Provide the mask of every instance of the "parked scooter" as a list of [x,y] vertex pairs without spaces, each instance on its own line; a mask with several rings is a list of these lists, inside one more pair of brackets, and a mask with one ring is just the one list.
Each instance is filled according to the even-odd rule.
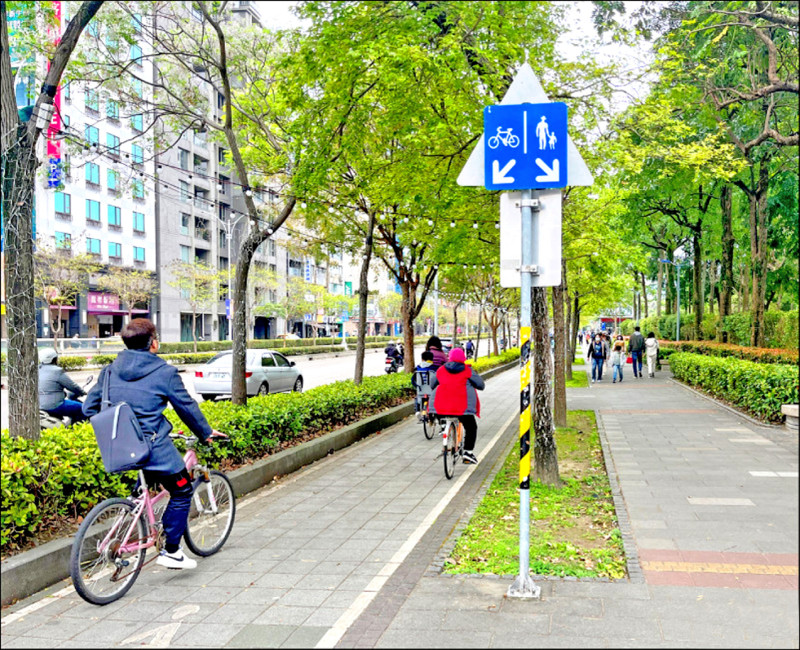
[[[40,410],[40,427],[42,430],[62,426],[70,426],[72,422],[71,418],[67,417],[60,418],[52,415],[44,410]],[[94,376],[90,375],[81,387],[85,390],[93,381]],[[68,393],[67,397],[77,401],[81,401],[80,397],[75,395],[74,393]]]

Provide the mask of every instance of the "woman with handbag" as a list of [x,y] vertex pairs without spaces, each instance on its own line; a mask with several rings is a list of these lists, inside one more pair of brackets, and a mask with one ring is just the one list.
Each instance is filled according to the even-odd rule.
[[113,404],[123,402],[129,406],[150,445],[150,453],[143,467],[149,485],[160,483],[171,495],[162,519],[165,536],[165,546],[156,563],[171,569],[189,569],[197,567],[196,561],[186,556],[180,546],[180,541],[186,528],[193,490],[192,483],[181,456],[169,437],[172,426],[163,414],[168,405],[172,405],[179,417],[201,441],[206,442],[213,437],[228,437],[222,433],[212,430],[197,404],[186,390],[176,368],[156,355],[159,348],[155,326],[148,318],[133,319],[122,329],[121,336],[126,347],[111,364],[102,370],[97,382],[86,397],[83,407],[83,414],[92,416],[100,412],[103,399],[103,385],[107,383],[107,401]]

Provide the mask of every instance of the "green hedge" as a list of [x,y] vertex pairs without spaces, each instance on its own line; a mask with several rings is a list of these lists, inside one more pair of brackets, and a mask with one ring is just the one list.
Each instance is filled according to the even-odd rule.
[[[766,348],[798,349],[798,310],[788,311],[771,310],[764,313],[764,340]],[[751,314],[748,312],[729,315],[724,320],[723,329],[727,334],[729,344],[748,346],[750,342]],[[671,315],[651,316],[638,322],[644,335],[652,330],[659,339],[675,340],[677,315]],[[689,341],[698,339],[692,314],[681,314],[680,339]],[[703,340],[716,340],[718,315],[706,313],[702,319]],[[621,324],[621,329],[624,334],[631,334],[635,323],[632,319]]]
[[662,352],[670,350],[721,357],[733,357],[761,363],[799,364],[800,354],[797,349],[776,349],[751,347],[728,344],[711,341],[684,341],[678,342],[664,341],[659,345]]
[[[135,472],[120,476],[105,473],[91,427],[87,422],[67,428],[60,427],[43,431],[39,440],[31,441],[21,438],[11,438],[7,430],[2,430],[2,511],[0,521],[3,552],[14,550],[37,534],[82,516],[98,502],[108,497],[126,495],[135,480]],[[211,426],[232,436],[229,441],[198,446],[198,454],[203,461],[217,466],[221,461],[238,464],[260,458],[279,449],[280,444],[299,437],[333,429],[408,400],[414,394],[407,373],[368,377],[358,387],[349,380],[336,382],[300,393],[277,394],[250,398],[246,406],[235,405],[228,401],[203,402],[199,405]],[[476,362],[473,366],[481,372],[518,357],[518,350],[510,350],[501,355]],[[172,409],[165,413],[176,429],[186,429]]]
[[87,365],[88,361],[86,357],[74,355],[58,355],[58,365],[65,370],[75,370],[83,368]]
[[781,420],[781,405],[798,402],[798,368],[794,365],[770,364],[758,363],[730,357],[726,358],[680,352],[676,352],[670,356],[670,366],[674,376],[680,380],[703,389],[711,394],[745,410],[763,420],[777,422]]
[[[264,339],[248,340],[247,348],[260,349],[267,348],[282,351],[297,347],[314,347],[330,345],[341,347],[341,337],[320,337],[316,339],[311,338],[299,339]],[[193,352],[194,346],[193,342],[183,342],[160,343],[160,352],[164,354],[175,353],[188,353]],[[198,352],[221,351],[230,350],[232,346],[232,341],[198,341],[197,346]],[[397,339],[397,337],[379,336],[370,336],[365,339],[365,343],[383,343]],[[356,337],[348,337],[348,345],[355,341]]]

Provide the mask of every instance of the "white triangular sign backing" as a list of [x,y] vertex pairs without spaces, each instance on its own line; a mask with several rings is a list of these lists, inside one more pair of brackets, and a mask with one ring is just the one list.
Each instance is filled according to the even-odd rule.
[[[501,101],[501,105],[509,105],[527,103],[551,103],[529,63],[524,62],[505,95]],[[464,186],[485,186],[484,169],[484,135],[482,134],[477,144],[471,153],[457,180],[458,184]],[[593,177],[573,141],[568,137],[567,149],[568,155],[568,177],[567,186],[589,186],[593,184]]]

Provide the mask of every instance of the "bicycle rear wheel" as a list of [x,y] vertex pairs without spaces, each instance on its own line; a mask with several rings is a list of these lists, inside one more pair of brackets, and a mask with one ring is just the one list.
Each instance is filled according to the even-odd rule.
[[[232,529],[235,516],[235,495],[230,480],[221,472],[213,470],[209,472],[210,480],[207,482],[199,478],[195,483],[191,506],[184,538],[190,550],[198,556],[206,557],[218,552],[226,541]],[[212,505],[211,495],[216,508]]]
[[443,456],[444,472],[447,479],[452,479],[454,474],[456,453],[456,447],[455,443],[456,429],[452,422],[448,422],[446,426],[446,443],[443,448]]
[[426,439],[430,440],[434,437],[436,430],[435,421],[426,413],[423,418],[423,429]]
[[77,593],[86,601],[98,605],[105,605],[120,599],[133,585],[144,563],[146,549],[142,548],[131,552],[122,552],[120,547],[132,526],[136,526],[128,538],[127,544],[132,545],[146,542],[147,530],[144,522],[140,516],[134,524],[134,506],[129,500],[121,498],[111,498],[100,503],[92,509],[80,526],[72,545],[70,560],[70,574]]

